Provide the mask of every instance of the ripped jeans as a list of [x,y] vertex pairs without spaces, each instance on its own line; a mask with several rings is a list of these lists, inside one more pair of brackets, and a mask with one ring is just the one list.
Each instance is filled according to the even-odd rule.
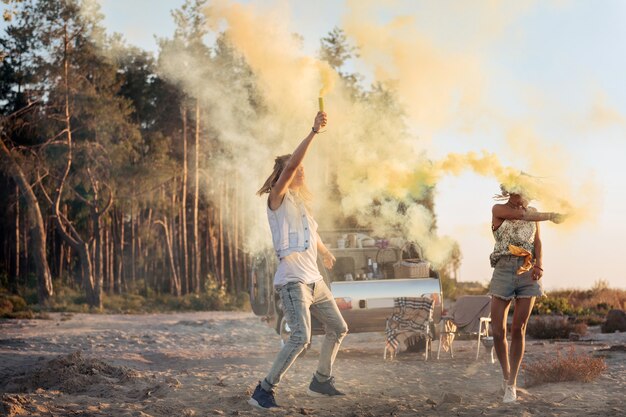
[[316,376],[319,382],[324,382],[329,379],[332,373],[332,366],[337,354],[340,345],[348,330],[347,326],[338,308],[330,290],[323,279],[311,284],[306,284],[298,282],[290,282],[275,290],[280,294],[284,315],[291,331],[289,339],[278,354],[267,376],[261,383],[262,388],[268,391],[278,385],[282,377],[299,355],[311,341],[311,313],[324,325],[326,334],[322,344]]

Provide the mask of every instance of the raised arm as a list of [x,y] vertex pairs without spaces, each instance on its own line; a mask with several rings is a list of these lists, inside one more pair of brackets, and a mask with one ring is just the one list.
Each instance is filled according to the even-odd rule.
[[272,210],[276,210],[282,203],[284,197],[295,175],[297,168],[300,166],[313,139],[320,129],[326,125],[326,113],[322,112],[318,112],[314,121],[313,127],[309,133],[302,141],[295,150],[286,165],[277,181],[270,191],[269,200],[269,205]]

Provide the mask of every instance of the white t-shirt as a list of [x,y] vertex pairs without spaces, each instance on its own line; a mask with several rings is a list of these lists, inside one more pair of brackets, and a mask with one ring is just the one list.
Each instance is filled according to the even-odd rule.
[[318,236],[317,232],[318,224],[310,215],[307,210],[307,219],[309,223],[310,231],[310,245],[304,252],[294,252],[281,259],[274,278],[274,287],[280,287],[290,282],[301,282],[305,284],[310,284],[323,279],[319,272],[317,265],[317,252]]

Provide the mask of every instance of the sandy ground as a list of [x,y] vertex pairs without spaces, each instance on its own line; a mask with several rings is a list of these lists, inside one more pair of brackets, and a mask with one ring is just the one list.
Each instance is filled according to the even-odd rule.
[[[278,335],[250,313],[208,312],[146,315],[121,315],[53,314],[51,320],[20,320],[0,321],[0,413],[10,416],[163,416],[257,415],[268,414],[248,406],[247,400],[257,382],[268,370],[279,347]],[[317,399],[306,397],[305,392],[317,362],[321,337],[315,336],[311,349],[293,365],[277,392],[277,401],[283,408],[270,414],[280,416],[413,416],[417,415],[508,416],[626,416],[626,352],[607,348],[626,344],[626,334],[590,334],[585,340],[577,342],[552,342],[528,341],[525,361],[530,362],[573,346],[578,351],[604,356],[609,369],[595,382],[548,384],[520,390],[518,403],[509,406],[501,403],[499,365],[490,363],[487,352],[476,362],[470,341],[455,341],[455,359],[443,354],[442,359],[425,362],[419,353],[402,353],[392,361],[382,361],[384,335],[377,333],[348,335],[335,363],[336,386],[349,394],[343,398]]]

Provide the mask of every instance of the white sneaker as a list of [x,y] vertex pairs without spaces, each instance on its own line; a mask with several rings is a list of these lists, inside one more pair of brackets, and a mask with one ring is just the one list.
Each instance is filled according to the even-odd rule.
[[503,400],[504,403],[509,403],[516,402],[517,398],[516,387],[511,385],[507,384],[505,390]]

